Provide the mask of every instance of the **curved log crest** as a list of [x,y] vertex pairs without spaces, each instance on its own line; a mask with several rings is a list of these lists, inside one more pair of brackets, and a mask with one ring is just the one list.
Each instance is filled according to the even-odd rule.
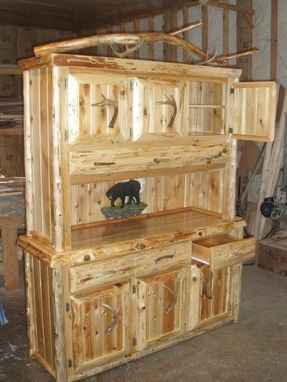
[[[204,51],[189,41],[177,36],[180,32],[200,26],[202,22],[196,22],[170,33],[156,32],[130,33],[115,33],[85,37],[42,45],[34,48],[34,52],[36,56],[42,56],[54,53],[63,53],[86,48],[105,45],[110,46],[114,54],[118,57],[124,58],[139,48],[145,42],[150,43],[163,42],[177,46],[182,48],[191,54],[196,56],[201,60],[196,64],[220,63],[224,63],[233,58],[249,55],[259,52],[259,50],[255,48],[242,52],[223,55],[214,55]],[[119,45],[124,47],[123,51],[119,51],[116,47]]]

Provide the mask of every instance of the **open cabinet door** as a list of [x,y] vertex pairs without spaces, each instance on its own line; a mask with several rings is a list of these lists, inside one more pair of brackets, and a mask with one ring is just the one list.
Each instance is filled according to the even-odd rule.
[[276,104],[276,82],[243,82],[234,84],[231,89],[231,103],[232,117],[230,123],[230,133],[236,138],[244,140],[261,141],[269,142],[274,139]]

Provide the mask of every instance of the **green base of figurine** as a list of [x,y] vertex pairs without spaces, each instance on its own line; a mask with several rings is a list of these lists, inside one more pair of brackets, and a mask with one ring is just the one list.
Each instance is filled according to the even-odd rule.
[[110,207],[101,208],[101,211],[106,218],[109,219],[123,218],[126,217],[138,215],[147,207],[147,204],[146,204],[142,202],[139,204],[134,203],[130,204],[126,204],[125,207],[121,208],[120,206]]

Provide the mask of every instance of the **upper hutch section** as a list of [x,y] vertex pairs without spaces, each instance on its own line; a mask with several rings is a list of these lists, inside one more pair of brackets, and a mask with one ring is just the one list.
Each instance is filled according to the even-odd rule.
[[180,212],[194,207],[228,220],[234,218],[235,147],[233,138],[269,141],[273,139],[275,114],[275,83],[269,82],[239,83],[240,70],[236,69],[97,57],[60,54],[54,54],[20,61],[20,65],[24,71],[25,105],[26,175],[27,183],[27,225],[29,234],[43,237],[58,250],[71,248],[72,230],[83,224],[97,223],[106,224],[100,209],[110,203],[105,191],[119,180],[141,179],[143,198],[148,204],[145,214],[152,216],[175,210]]
[[[85,142],[87,138],[92,142],[123,142],[149,139],[153,136],[186,137],[196,135],[207,135],[214,134],[233,135],[240,139],[273,140],[271,125],[274,123],[275,109],[273,100],[275,96],[275,84],[271,82],[260,82],[238,83],[241,71],[236,69],[120,59],[98,57],[52,54],[52,55],[20,61],[23,70],[40,70],[44,67],[51,69],[46,73],[52,75],[52,71],[59,70],[59,79],[64,82],[68,107],[68,127],[65,128],[69,144]],[[228,111],[232,110],[232,120],[228,120]]]

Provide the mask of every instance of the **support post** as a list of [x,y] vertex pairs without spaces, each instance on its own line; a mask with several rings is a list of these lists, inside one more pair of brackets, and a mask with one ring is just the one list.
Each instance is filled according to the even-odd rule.
[[[252,26],[251,17],[247,16],[245,13],[237,12],[237,51],[243,51],[252,48]],[[252,56],[245,56],[237,59],[237,64],[242,70],[242,75],[241,80],[248,81],[252,79]],[[252,9],[252,0],[237,0],[236,4],[240,7],[247,7]]]

